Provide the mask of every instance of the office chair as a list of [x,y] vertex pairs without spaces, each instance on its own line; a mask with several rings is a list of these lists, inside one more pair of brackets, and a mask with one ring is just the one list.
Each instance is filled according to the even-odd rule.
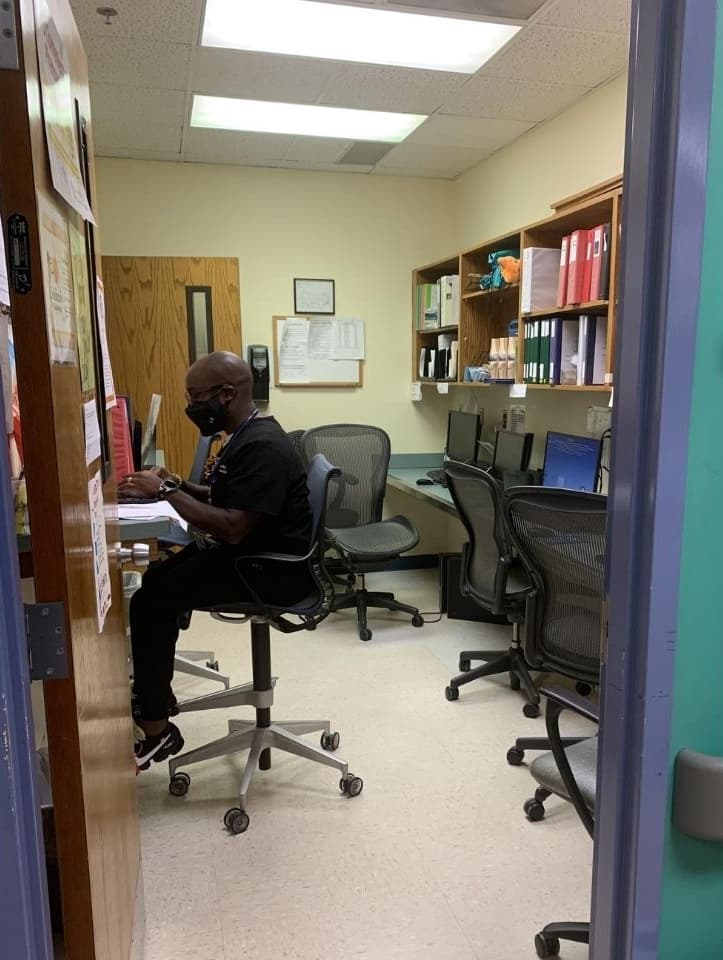
[[[528,700],[523,709],[526,716],[535,717],[539,714],[540,699],[532,680],[520,643],[520,624],[524,622],[526,595],[531,585],[522,565],[514,559],[504,522],[502,505],[503,493],[501,485],[489,474],[478,468],[448,460],[445,469],[449,491],[468,536],[468,541],[463,548],[461,568],[461,592],[493,615],[505,615],[512,625],[512,643],[507,651],[461,651],[459,659],[460,675],[452,678],[445,691],[447,700],[452,701],[459,699],[459,687],[479,678],[508,672],[512,690],[523,688]],[[473,659],[485,661],[482,666],[470,671],[470,663]]]
[[[530,821],[540,821],[544,816],[544,801],[554,794],[572,803],[587,832],[593,838],[596,792],[598,740],[596,736],[586,738],[567,748],[559,730],[560,715],[567,708],[594,722],[599,720],[597,709],[587,700],[569,690],[555,687],[542,689],[542,694],[546,699],[545,719],[551,751],[536,758],[531,765],[530,772],[539,785],[534,797],[524,803],[524,812]],[[535,937],[535,947],[539,958],[557,957],[560,952],[560,939],[589,944],[590,924],[586,922],[554,922],[546,925]]]
[[[241,581],[253,599],[206,609],[219,621],[234,623],[251,621],[252,682],[180,704],[179,712],[247,705],[255,707],[256,723],[230,720],[228,735],[171,759],[169,790],[173,796],[184,796],[189,789],[190,777],[178,768],[209,759],[231,755],[246,749],[250,751],[239,789],[239,806],[228,809],[224,818],[225,825],[233,833],[242,833],[248,828],[249,818],[246,809],[247,794],[255,769],[270,769],[270,749],[274,748],[340,770],[340,789],[347,797],[355,797],[363,790],[362,780],[349,772],[347,761],[329,755],[339,747],[339,733],[331,731],[329,721],[302,721],[271,723],[271,710],[275,680],[271,673],[270,626],[287,633],[314,628],[328,615],[328,600],[322,565],[324,518],[329,481],[341,473],[322,456],[317,454],[309,464],[308,480],[313,518],[313,529],[309,551],[303,557],[273,554],[238,557],[237,570]],[[303,598],[287,605],[266,602],[255,591],[245,576],[260,562],[266,562],[282,572],[294,568],[305,570],[308,575],[308,594]],[[321,743],[318,747],[301,738],[301,734],[321,731]],[[299,618],[299,624],[285,618],[290,614]]]
[[[504,496],[504,513],[510,540],[526,570],[532,586],[526,597],[525,659],[533,670],[564,675],[586,690],[599,685],[603,617],[607,498],[594,494],[553,488],[531,487],[509,489]],[[519,738],[506,756],[511,765],[522,764],[525,750],[548,750],[551,746],[546,738]],[[579,742],[580,738],[568,738],[567,746]]]
[[[334,548],[340,560],[326,564],[336,583],[345,583],[346,592],[332,599],[331,611],[356,607],[360,640],[368,641],[373,635],[367,624],[367,608],[374,607],[411,614],[413,627],[421,627],[424,621],[416,607],[397,601],[392,593],[368,591],[365,584],[365,573],[381,570],[417,544],[420,536],[413,524],[402,515],[382,520],[383,504],[390,453],[390,440],[385,431],[375,426],[353,424],[331,424],[307,430],[302,440],[303,456],[307,462],[317,453],[321,453],[341,468],[341,477],[331,482],[327,507],[326,548]],[[336,575],[341,571],[346,579],[341,581]]]
[[304,461],[302,439],[306,431],[303,429],[298,429],[296,430],[288,431],[287,435],[294,449]]

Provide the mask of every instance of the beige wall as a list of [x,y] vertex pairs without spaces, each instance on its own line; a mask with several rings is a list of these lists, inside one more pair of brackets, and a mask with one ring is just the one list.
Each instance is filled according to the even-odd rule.
[[99,216],[104,255],[233,256],[239,257],[243,342],[272,345],[271,315],[293,313],[293,276],[335,278],[337,314],[361,316],[366,321],[367,353],[363,389],[273,389],[269,409],[288,430],[337,421],[372,422],[388,430],[396,452],[438,450],[444,431],[446,403],[441,399],[422,404],[410,403],[411,331],[410,289],[412,267],[449,255],[458,245],[453,182],[221,166],[101,159],[97,161]]

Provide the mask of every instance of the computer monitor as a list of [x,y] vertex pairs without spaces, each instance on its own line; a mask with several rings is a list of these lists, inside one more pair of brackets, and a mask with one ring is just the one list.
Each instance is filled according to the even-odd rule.
[[143,467],[156,465],[157,453],[157,438],[156,438],[158,418],[162,399],[161,395],[153,393],[151,398],[148,415],[144,428],[141,445],[141,462]]
[[601,440],[554,432],[548,432],[545,453],[543,472],[543,486],[563,488],[582,491],[593,492],[597,490],[600,465],[602,444]]
[[448,425],[446,447],[445,451],[447,458],[461,462],[470,463],[475,463],[482,424],[482,415],[450,410],[448,417]]
[[498,430],[496,433],[492,469],[493,474],[501,479],[505,471],[526,471],[529,465],[534,435],[530,433],[519,433],[507,430]]

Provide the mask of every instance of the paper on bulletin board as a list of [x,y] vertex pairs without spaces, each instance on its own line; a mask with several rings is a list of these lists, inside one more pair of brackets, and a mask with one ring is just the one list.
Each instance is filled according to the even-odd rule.
[[102,279],[97,278],[97,287],[96,291],[98,326],[103,368],[105,403],[107,410],[113,408],[117,403],[107,338],[104,290]]
[[362,319],[355,317],[346,318],[342,317],[335,317],[332,321],[332,327],[334,334],[334,344],[331,359],[338,360],[365,360],[364,324]]
[[4,234],[4,228],[2,218],[0,218],[0,305],[10,306],[8,272],[5,247]]
[[86,220],[95,223],[81,174],[75,128],[75,114],[67,56],[59,33],[48,7],[47,0],[35,0],[37,48],[45,133],[53,185],[60,195]]
[[97,411],[96,400],[92,399],[83,404],[85,439],[85,457],[86,465],[90,465],[101,457],[101,434]]
[[94,576],[97,611],[98,631],[102,632],[106,616],[111,604],[111,586],[109,570],[103,497],[100,473],[96,473],[88,483],[88,488],[93,556]]
[[279,349],[279,383],[308,383],[310,379],[308,371],[308,320],[301,318],[289,317],[282,321],[281,326]]
[[73,295],[71,262],[67,221],[45,195],[38,193],[39,235],[41,251],[43,281],[46,305],[46,316],[49,335],[51,362],[63,364],[77,364],[77,342],[73,318]]
[[75,315],[80,371],[81,388],[84,393],[96,390],[93,336],[92,331],[93,318],[88,275],[88,265],[85,240],[84,236],[72,221],[68,221],[68,227],[70,244],[75,310]]

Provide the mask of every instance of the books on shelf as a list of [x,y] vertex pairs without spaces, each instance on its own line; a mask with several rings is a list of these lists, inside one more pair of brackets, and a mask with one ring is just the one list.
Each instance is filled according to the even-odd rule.
[[460,304],[460,279],[459,275],[442,276],[439,281],[440,291],[440,325],[444,327],[447,326],[458,326],[459,322]]
[[438,334],[435,346],[425,345],[420,348],[418,373],[420,379],[426,379],[445,380],[456,379],[458,362],[458,340],[450,334]]
[[438,283],[425,283],[417,286],[417,307],[416,311],[417,321],[417,330],[423,330],[434,329],[440,326],[440,287]]
[[570,236],[564,236],[562,240],[559,265],[559,269],[558,288],[556,306],[564,306],[567,301],[567,281],[568,275]]
[[520,309],[522,313],[528,313],[549,308],[555,304],[557,296],[561,255],[561,248],[528,247],[523,250]]
[[577,318],[570,319],[566,318],[561,321],[560,344],[559,385],[576,385],[578,381],[578,355],[579,333],[579,323]]
[[559,268],[557,306],[573,305],[608,299],[609,275],[610,223],[597,225],[592,230],[578,230],[563,238]]
[[460,309],[460,279],[458,275],[448,275],[440,278],[437,282],[419,284],[416,288],[416,301],[415,310],[417,330],[431,330],[443,326],[458,326]]
[[577,304],[583,302],[584,262],[586,250],[587,236],[587,230],[576,230],[570,236],[569,257],[566,304]]
[[555,317],[530,320],[524,325],[524,349],[523,378],[525,383],[573,386],[604,385],[606,381],[607,351],[607,317],[590,314],[582,314],[575,317]]

